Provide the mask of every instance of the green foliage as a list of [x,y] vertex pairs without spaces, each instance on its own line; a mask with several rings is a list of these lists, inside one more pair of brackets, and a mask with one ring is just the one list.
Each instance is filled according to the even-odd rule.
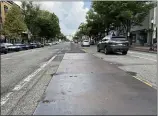
[[47,39],[47,40],[51,39],[55,37],[59,34],[60,34],[60,30],[59,21],[58,17],[53,13],[47,12],[49,11],[40,10],[40,6],[38,5],[34,5],[31,1],[29,2],[23,1],[22,3],[23,13],[25,17],[25,21],[28,27],[28,28],[34,36],[39,36]]
[[27,28],[25,22],[24,23],[24,18],[21,12],[20,8],[14,5],[13,5],[9,11],[8,12],[6,16],[6,19],[4,25],[4,30],[5,34],[11,38],[18,38],[20,34],[24,31],[26,31]]
[[57,35],[57,38],[65,41],[67,40],[66,36],[62,33],[61,33]]
[[79,29],[81,34],[84,35],[90,35],[90,33],[91,27],[88,27],[87,23],[81,23],[78,29]]
[[123,25],[126,31],[129,32],[131,27],[132,26],[137,25],[141,25],[141,24],[149,12],[149,10],[153,7],[153,3],[152,2],[138,1],[109,1],[105,2],[101,1],[95,1],[92,3],[92,7],[96,13],[97,12],[104,20],[105,24],[107,24],[106,27],[109,28],[109,25],[113,23],[115,27],[116,26],[118,27],[122,25]]
[[33,1],[26,2],[28,1],[22,1],[22,4],[23,14],[25,18],[25,21],[29,30],[30,30],[33,35],[38,35],[38,34],[40,30],[40,29],[37,24],[37,18],[39,14],[40,6],[39,5],[35,5],[31,2]]
[[47,38],[53,38],[57,36],[59,33],[60,35],[60,30],[58,17],[53,13],[53,14],[47,11],[40,10],[40,14],[37,18],[37,23],[40,29],[39,36]]

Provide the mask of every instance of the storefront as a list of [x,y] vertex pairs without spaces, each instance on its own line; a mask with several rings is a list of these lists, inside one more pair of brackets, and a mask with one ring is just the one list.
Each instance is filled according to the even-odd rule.
[[136,45],[145,46],[149,45],[148,37],[148,33],[146,29],[141,30],[132,32],[131,31],[131,35],[130,36],[132,40],[132,45]]

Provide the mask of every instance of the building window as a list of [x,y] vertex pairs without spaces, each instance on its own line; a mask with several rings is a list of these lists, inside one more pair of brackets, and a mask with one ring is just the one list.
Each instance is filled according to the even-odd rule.
[[5,4],[4,6],[4,12],[7,13],[8,12],[8,8]]

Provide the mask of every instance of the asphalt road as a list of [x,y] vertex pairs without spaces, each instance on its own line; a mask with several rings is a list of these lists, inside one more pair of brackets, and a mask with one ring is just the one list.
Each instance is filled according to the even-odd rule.
[[[34,49],[30,50],[11,53],[5,55],[1,55],[1,106],[2,104],[1,110],[1,114],[4,115],[9,115],[14,113],[17,115],[31,115],[36,107],[36,106],[49,82],[53,75],[56,71],[62,59],[64,53],[71,50],[70,45],[70,43],[59,43],[61,44],[51,46],[47,46],[43,48]],[[26,110],[23,110],[19,109],[22,104],[25,109]]]
[[[156,111],[156,90],[141,82],[134,78],[135,79],[131,81],[130,79],[126,81],[124,78],[129,78],[133,78],[131,73],[139,73],[131,71],[127,73],[126,69],[133,69],[130,65],[134,66],[133,57],[138,59],[134,61],[140,64],[139,61],[145,64],[145,60],[138,60],[142,58],[134,57],[124,56],[124,58],[116,59],[116,57],[123,57],[114,54],[112,58],[110,55],[106,56],[104,54],[96,52],[95,47],[86,48],[86,52],[91,54],[84,57],[79,54],[86,54],[85,49],[81,48],[79,44],[65,43],[60,43],[60,44],[42,48],[18,52],[1,55],[1,115],[30,115],[34,114],[39,115],[39,112],[44,112],[40,114],[49,114],[53,115],[52,110],[47,109],[40,111],[43,107],[40,108],[40,104],[44,102],[44,104],[60,104],[54,108],[54,112],[56,113],[57,108],[62,109],[62,105],[64,104],[64,109],[67,108],[67,110],[59,111],[60,112],[56,114],[63,114],[63,111],[67,115],[74,113],[75,114],[82,112],[82,115],[86,114],[99,115],[106,115],[112,113],[112,111],[106,111],[114,106],[112,104],[110,108],[99,109],[100,108],[105,106],[100,105],[102,101],[105,103],[100,96],[105,96],[106,101],[111,97],[106,97],[106,90],[107,92],[112,88],[109,96],[114,96],[114,101],[120,101],[118,104],[124,103],[123,102],[124,97],[121,101],[119,100],[125,94],[125,101],[131,105],[135,110],[136,114],[140,114],[144,112],[144,114],[149,113],[149,115],[155,115]],[[68,105],[71,101],[70,96],[79,93],[84,92],[88,89],[92,89],[94,91],[88,93],[81,98],[72,98],[73,100],[72,105]],[[88,108],[86,104],[91,102],[91,101],[95,102],[90,105],[95,108]],[[106,79],[104,79],[105,74],[112,80],[108,79],[107,80],[109,82],[105,83]],[[83,109],[79,107],[80,102],[85,104]],[[118,114],[122,112],[123,107],[114,113]],[[98,103],[92,99],[96,98],[100,99],[100,103]],[[129,113],[132,114],[129,108],[127,108],[125,114]],[[119,83],[114,83],[115,79],[118,75],[120,78],[116,81]],[[132,94],[126,94],[129,90],[136,93]],[[152,60],[147,65],[155,65]],[[59,103],[61,98],[67,101]],[[54,101],[52,95],[59,99]],[[130,81],[131,82],[137,83],[134,85],[130,85]],[[116,91],[115,88],[119,88],[120,86],[121,92],[118,90]],[[138,107],[135,108],[137,102],[140,102]],[[131,53],[131,55],[136,56],[140,56],[135,54]],[[51,98],[51,101],[46,99],[47,97]],[[118,92],[115,95],[112,91]],[[89,96],[93,97],[89,101]],[[141,109],[140,111],[136,110],[140,107]],[[67,58],[63,59],[65,56],[65,52]],[[148,57],[151,59],[154,59],[154,57]],[[108,61],[109,63],[104,62],[103,60]],[[120,61],[126,64],[126,65],[120,63]],[[153,74],[153,83],[155,80]],[[98,89],[102,91],[99,94]],[[87,98],[85,100],[81,101],[83,98]],[[73,101],[78,103],[74,105]],[[101,62],[98,58],[102,58]],[[114,72],[110,76],[111,71]],[[118,86],[111,88],[114,86],[114,84]],[[119,95],[119,99],[115,98]],[[93,104],[97,104],[96,108]],[[105,69],[104,65],[108,66]],[[83,83],[79,84],[80,80]],[[128,107],[128,104],[123,105]],[[62,85],[62,92],[60,85]],[[138,88],[131,88],[134,86]],[[122,77],[122,76],[127,75],[126,77]],[[95,109],[98,108],[99,112]],[[92,54],[98,57],[92,56]],[[142,70],[139,67],[138,70]],[[97,81],[96,78],[100,78]],[[123,94],[122,91],[126,91]],[[143,95],[146,98],[142,98]],[[129,97],[132,101],[129,101]],[[75,105],[79,105],[76,108]],[[81,111],[85,109],[87,111]],[[110,105],[111,100],[108,104]],[[95,97],[98,95],[100,97]],[[36,110],[37,104],[38,108]],[[78,112],[75,111],[79,109]],[[101,75],[97,74],[101,73]],[[107,86],[103,86],[106,84]],[[127,84],[129,85],[127,88]]]
[[117,53],[113,54],[105,55],[105,54],[101,52],[97,52],[97,49],[95,45],[90,46],[92,47],[86,48],[80,48],[82,49],[88,53],[93,54],[93,55],[98,57],[104,60],[113,64],[117,65],[117,67],[125,71],[134,77],[142,81],[155,88],[157,88],[156,81],[157,83],[157,54],[151,53],[142,52],[136,51],[128,51],[128,53],[127,55],[115,54]]
[[43,63],[47,61],[59,51],[65,47],[67,45],[64,45],[64,46],[60,44],[61,45],[57,45],[50,47],[45,47],[43,48],[35,49],[24,51],[12,53],[10,53],[6,55],[1,55],[1,94],[5,94],[7,92],[11,91],[14,86],[19,83],[22,79],[26,77],[30,74],[35,70],[40,67]]
[[33,115],[157,115],[157,91],[153,88],[140,81],[135,78],[130,74],[121,69],[115,64],[111,64],[111,63],[94,56],[88,53],[66,53],[56,73],[51,80],[45,92],[43,99],[39,103]]

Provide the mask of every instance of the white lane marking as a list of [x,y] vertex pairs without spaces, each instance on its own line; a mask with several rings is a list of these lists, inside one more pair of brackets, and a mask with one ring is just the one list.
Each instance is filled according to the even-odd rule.
[[144,59],[153,61],[157,62],[157,60],[146,58],[138,56],[132,55],[128,55],[131,56],[136,57]]
[[24,80],[14,87],[12,91],[13,91],[13,92],[10,92],[5,96],[3,96],[5,97],[1,99],[1,105],[4,105],[9,99],[9,95],[10,97],[11,93],[12,95],[14,91],[17,91],[19,90],[25,85],[36,75],[44,68],[58,55],[54,55],[56,56],[53,56],[50,60],[45,63],[39,68],[34,72],[25,78]]
[[53,56],[50,60],[45,63],[39,68],[31,74],[24,79],[24,80],[14,87],[13,91],[18,91],[19,90],[28,82],[36,75],[46,66],[58,55],[54,55],[56,56]]
[[154,55],[142,54],[143,53],[133,52],[129,51],[128,53],[135,54],[143,55],[151,57],[156,57],[156,54]]
[[9,99],[9,96],[14,92],[9,92],[9,93],[5,95],[7,96],[4,96],[1,100],[1,106],[5,104]]

